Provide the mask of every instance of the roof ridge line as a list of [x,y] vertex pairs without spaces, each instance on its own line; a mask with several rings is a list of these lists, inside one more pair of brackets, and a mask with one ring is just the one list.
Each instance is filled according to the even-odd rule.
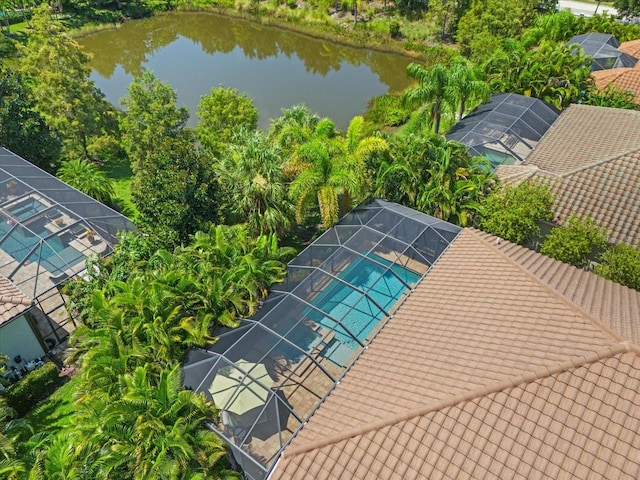
[[640,355],[640,348],[633,346],[627,341],[622,341],[582,355],[575,356],[560,362],[556,362],[550,366],[544,366],[518,375],[505,380],[471,390],[442,400],[434,404],[425,407],[421,407],[396,414],[381,420],[365,424],[355,428],[295,447],[286,448],[280,458],[288,458],[337,443],[341,441],[402,422],[418,416],[423,416],[435,411],[450,407],[462,402],[512,388],[573,369],[579,368],[585,365],[594,363],[630,351]]
[[[638,147],[620,154],[602,159],[594,162],[587,165],[584,165],[573,170],[562,173],[555,173],[556,176],[560,178],[564,178],[580,172],[586,170],[597,167],[625,156],[640,152],[640,147]],[[541,169],[540,171],[547,173],[554,173]]]
[[[472,228],[465,228],[465,230],[469,230],[476,238],[493,251],[501,256],[550,293],[565,304],[570,309],[588,319],[596,326],[613,337],[617,342],[626,341],[627,339],[619,334],[619,333],[596,318],[566,296],[561,293],[539,278],[504,252],[494,247],[490,242],[479,235],[480,230]],[[511,243],[523,249],[529,250],[538,255],[540,255],[553,261],[574,268],[578,268],[564,263],[535,251],[496,236],[500,241]]]

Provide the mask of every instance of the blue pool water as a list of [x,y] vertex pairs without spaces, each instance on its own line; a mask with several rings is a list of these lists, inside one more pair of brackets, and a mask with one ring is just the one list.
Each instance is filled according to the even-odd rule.
[[18,203],[7,208],[7,210],[11,215],[20,220],[24,220],[46,209],[48,207],[34,198],[27,198]]
[[[37,248],[28,258],[28,262],[38,262],[51,273],[58,274],[83,260],[85,256],[65,242],[63,238],[56,236],[48,238],[39,251]],[[50,235],[43,225],[34,222],[29,225],[29,230],[18,226],[0,244],[0,248],[10,255],[17,261],[22,261],[42,238]],[[0,237],[6,235],[14,225],[6,220],[0,222]]]
[[[357,291],[352,290],[349,286],[337,280],[333,280],[313,302],[315,306],[338,320],[363,343],[368,336],[376,327],[385,314],[384,310],[388,311],[408,289],[394,274],[380,266],[361,261],[356,261],[341,273],[339,277],[355,287],[366,292],[371,299],[364,297]],[[357,348],[358,344],[348,332],[340,326],[336,327],[334,322],[328,316],[313,320],[328,328],[335,329],[335,339],[341,344],[348,347],[351,354]],[[375,260],[385,265],[391,265],[392,271],[410,285],[414,284],[420,279],[421,275],[379,257],[375,256]],[[345,352],[338,354],[338,345],[328,346],[325,355],[345,356]]]

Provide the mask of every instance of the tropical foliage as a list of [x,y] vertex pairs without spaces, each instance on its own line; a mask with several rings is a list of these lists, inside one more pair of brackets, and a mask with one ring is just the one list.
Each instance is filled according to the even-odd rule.
[[502,238],[521,245],[530,244],[540,232],[540,221],[550,221],[554,213],[552,209],[554,197],[549,185],[532,182],[524,182],[516,186],[508,186],[494,192],[485,199],[481,209],[478,224],[481,229]]
[[404,103],[413,106],[424,106],[425,111],[428,115],[428,122],[432,127],[434,133],[439,134],[442,116],[447,111],[451,111],[459,120],[470,109],[488,100],[490,93],[490,88],[483,80],[479,80],[473,68],[463,59],[456,59],[449,68],[439,64],[427,69],[416,63],[410,64],[407,68],[407,75],[418,81],[417,85],[406,90],[403,96]]
[[249,97],[245,94],[240,94],[236,89],[220,87],[211,89],[210,94],[202,97],[198,107],[198,115],[200,119],[197,128],[197,136],[201,144],[216,153],[220,152],[231,140],[233,133],[242,129],[255,130],[258,120],[258,111]]
[[517,93],[547,101],[558,108],[563,108],[574,102],[578,101],[590,85],[590,70],[591,58],[582,54],[582,50],[578,47],[560,43],[544,41],[536,48],[528,49],[522,43],[515,41],[506,41],[504,51],[500,51],[488,59],[484,66],[487,80],[493,91]]
[[605,247],[607,238],[606,233],[591,217],[582,218],[576,215],[571,215],[559,226],[554,227],[544,240],[539,251],[550,257],[575,266],[579,268],[588,268],[590,258],[595,258],[596,254]]
[[619,244],[608,247],[600,257],[599,261],[594,270],[598,275],[618,283],[640,291],[640,246],[635,246],[624,244]]
[[28,95],[26,86],[23,77],[14,71],[9,69],[0,70],[0,144],[34,164],[50,172],[54,171],[57,166],[57,159],[60,148],[59,138],[52,132],[41,115],[35,110],[36,105],[32,97]]
[[240,223],[246,222],[254,234],[277,233],[282,235],[289,229],[293,217],[292,207],[287,197],[287,189],[284,177],[285,160],[282,150],[277,144],[271,143],[262,131],[240,131],[231,139],[231,143],[221,152],[220,159],[213,165],[221,192],[220,210],[228,212],[223,218],[235,219]]
[[448,221],[464,226],[471,223],[480,206],[480,201],[490,192],[496,181],[489,164],[485,159],[471,156],[466,148],[457,142],[447,140],[441,136],[434,135],[430,137],[409,136],[392,144],[392,156],[382,164],[378,177],[377,194]]
[[73,159],[62,163],[57,173],[57,177],[64,182],[97,200],[107,205],[112,205],[115,194],[112,183],[105,173],[99,169],[96,165],[85,159]]
[[98,138],[116,134],[117,130],[115,110],[106,100],[90,79],[89,57],[82,50],[76,41],[69,36],[61,23],[54,18],[49,5],[46,3],[35,9],[31,23],[32,28],[26,44],[20,48],[22,56],[20,63],[20,72],[25,78],[28,90],[35,103],[35,111],[39,113],[45,121],[47,126],[63,141],[63,151],[69,157],[90,157],[90,144]]

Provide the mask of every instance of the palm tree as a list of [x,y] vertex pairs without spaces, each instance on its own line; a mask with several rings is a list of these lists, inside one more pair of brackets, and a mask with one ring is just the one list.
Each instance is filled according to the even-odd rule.
[[307,210],[314,205],[318,205],[323,226],[327,228],[337,222],[340,214],[340,195],[347,195],[351,199],[360,192],[361,182],[357,174],[343,159],[337,158],[335,154],[339,147],[333,143],[315,139],[301,146],[299,152],[299,157],[304,163],[306,167],[292,182],[289,189],[289,198],[296,202],[296,219],[301,222]]
[[[358,178],[362,180],[363,184],[360,188],[362,192],[368,192],[373,186],[365,184],[368,180],[374,178],[377,165],[374,165],[374,160],[387,153],[389,149],[389,145],[386,140],[379,136],[367,136],[365,130],[365,123],[362,116],[356,116],[351,121],[348,127],[343,141],[344,161],[356,174]],[[348,211],[351,207],[347,202],[344,206],[344,211]]]
[[88,463],[96,470],[96,478],[126,478],[135,479],[162,478],[173,479],[206,478],[237,478],[237,474],[224,470],[219,461],[227,453],[224,444],[216,434],[204,427],[204,422],[216,417],[217,413],[214,406],[203,395],[187,390],[182,390],[180,364],[175,364],[169,368],[165,368],[157,375],[151,372],[148,366],[139,366],[121,378],[119,395],[107,403],[102,403],[100,410],[93,409],[93,414],[87,414],[79,428],[98,449],[99,454],[91,456]]
[[112,183],[105,173],[103,172],[94,164],[85,159],[74,159],[63,162],[57,173],[57,177],[64,182],[106,205],[112,204],[115,193]]
[[25,472],[25,465],[16,456],[16,451],[15,447],[21,428],[25,426],[24,421],[16,420],[10,420],[15,412],[8,407],[4,399],[0,397],[0,478],[12,479],[19,478],[19,474]]
[[244,131],[233,137],[231,144],[223,153],[221,159],[214,167],[220,183],[226,194],[227,203],[226,208],[247,222],[251,231],[256,235],[271,233],[282,234],[289,228],[292,216],[292,207],[287,198],[283,172],[285,164],[281,148],[269,142],[265,134],[260,131],[251,132]]
[[269,139],[275,142],[279,145],[287,152],[291,152],[296,146],[304,143],[310,140],[317,127],[321,120],[317,114],[313,113],[304,105],[296,105],[288,109],[283,109],[281,117],[274,120],[269,131]]
[[495,183],[495,178],[492,173],[488,162],[480,157],[472,157],[463,145],[453,141],[447,141],[444,136],[434,136],[421,138],[409,137],[406,142],[407,148],[392,148],[394,155],[392,162],[384,164],[379,171],[378,193],[396,192],[402,202],[406,205],[445,220],[464,226],[469,224],[478,207],[479,200],[487,194]]
[[[460,60],[453,63],[450,70],[450,75],[447,88],[449,91],[447,95],[449,99],[454,99],[457,103],[457,118],[461,119],[467,110],[468,102],[472,102],[475,104],[486,102],[489,98],[491,93],[489,85],[484,81],[478,79],[473,69],[469,67],[466,60]],[[451,107],[455,108],[455,104]]]
[[442,114],[446,105],[450,105],[454,103],[454,99],[450,88],[448,88],[450,83],[450,71],[443,65],[437,64],[427,70],[421,65],[412,62],[407,68],[407,75],[411,78],[417,80],[418,85],[410,88],[403,94],[403,102],[411,106],[421,106],[427,104],[429,109],[429,120],[435,134],[439,133]]

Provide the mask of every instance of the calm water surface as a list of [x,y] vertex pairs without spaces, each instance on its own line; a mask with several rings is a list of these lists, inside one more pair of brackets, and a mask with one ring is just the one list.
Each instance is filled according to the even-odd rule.
[[400,91],[409,85],[405,72],[410,60],[402,56],[342,46],[271,27],[206,13],[178,13],[124,24],[121,28],[97,33],[78,39],[86,51],[92,54],[93,79],[111,103],[118,104],[133,78],[146,69],[154,71],[157,78],[169,83],[177,92],[179,104],[188,106],[192,114],[190,126],[197,124],[196,112],[200,97],[219,85],[235,88],[251,97],[260,113],[260,126],[267,129],[271,119],[280,116],[282,109],[302,102],[312,110],[334,120],[339,128],[345,128],[353,116],[364,113],[371,98],[389,91]]

